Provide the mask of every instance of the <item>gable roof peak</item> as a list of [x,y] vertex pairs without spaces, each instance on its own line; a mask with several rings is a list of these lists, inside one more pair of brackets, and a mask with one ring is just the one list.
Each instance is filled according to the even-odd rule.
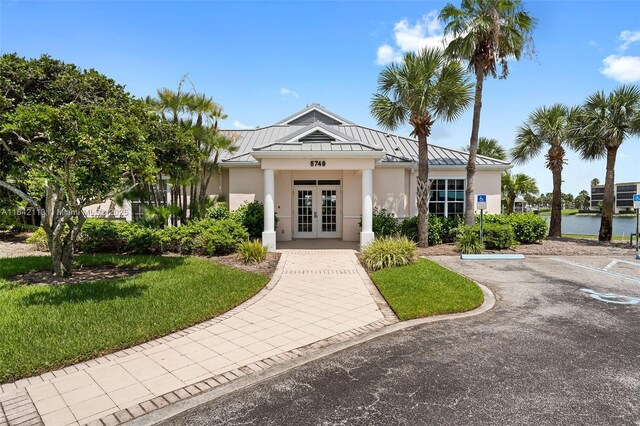
[[276,125],[294,125],[298,126],[300,125],[305,126],[314,123],[320,123],[328,125],[352,125],[352,122],[326,109],[318,103],[313,103],[308,105],[303,109],[297,112],[275,124]]

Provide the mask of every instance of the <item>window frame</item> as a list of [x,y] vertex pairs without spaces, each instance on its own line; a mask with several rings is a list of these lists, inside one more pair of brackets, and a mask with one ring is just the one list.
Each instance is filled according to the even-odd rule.
[[[466,204],[466,197],[467,181],[466,177],[456,176],[452,176],[442,177],[436,176],[429,179],[432,183],[432,188],[434,183],[437,181],[444,181],[444,187],[445,197],[443,201],[434,202],[432,198],[430,198],[429,205],[429,213],[440,217],[453,217],[454,215],[464,216]],[[462,181],[462,190],[463,196],[461,201],[454,199],[449,199],[449,181],[458,181],[458,180]],[[449,203],[455,203],[462,204],[462,213],[454,213],[450,216],[449,213]],[[444,211],[442,215],[431,212],[431,205],[436,203],[444,205]],[[434,190],[430,188],[430,191],[437,191],[437,189]],[[452,191],[461,191],[456,189]]]

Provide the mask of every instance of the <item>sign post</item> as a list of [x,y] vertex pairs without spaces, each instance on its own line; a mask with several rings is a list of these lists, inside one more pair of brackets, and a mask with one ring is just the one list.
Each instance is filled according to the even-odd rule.
[[639,242],[640,220],[640,194],[634,194],[633,199],[633,206],[636,211],[636,259],[640,259]]
[[483,211],[488,208],[487,207],[487,198],[486,194],[478,194],[477,197],[477,207],[480,211],[480,239],[482,243],[483,241]]

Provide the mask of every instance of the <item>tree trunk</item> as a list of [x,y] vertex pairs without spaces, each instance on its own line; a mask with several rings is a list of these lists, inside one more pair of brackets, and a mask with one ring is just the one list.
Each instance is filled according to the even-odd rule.
[[551,207],[551,212],[549,232],[549,237],[561,237],[561,221],[562,199],[561,185],[562,183],[561,171],[562,169],[558,167],[554,167],[552,171],[553,189]]
[[429,172],[427,136],[423,134],[418,134],[419,158],[419,165],[417,183],[417,195],[418,217],[418,238],[419,236],[418,247],[428,247],[428,223],[429,207],[430,187],[431,183],[428,178]]
[[516,197],[509,197],[509,203],[508,210],[508,214],[513,214],[515,211],[515,201]]
[[615,165],[618,147],[614,146],[615,147],[607,147],[606,168],[606,172],[601,217],[601,222],[598,239],[602,242],[610,242],[612,238],[612,225],[615,200],[614,195],[615,173]]
[[467,172],[467,186],[465,196],[465,226],[473,226],[475,221],[474,215],[475,211],[475,202],[474,198],[475,192],[475,182],[476,160],[478,145],[479,132],[482,103],[482,97],[484,78],[484,68],[481,66],[476,66],[476,80],[472,129],[470,140],[470,149],[468,163],[466,168]]

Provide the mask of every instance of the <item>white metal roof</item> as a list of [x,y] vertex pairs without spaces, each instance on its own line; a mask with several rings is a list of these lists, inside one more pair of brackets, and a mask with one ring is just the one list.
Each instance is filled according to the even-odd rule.
[[[293,152],[316,154],[324,152],[384,151],[385,155],[379,161],[384,164],[408,167],[416,164],[418,160],[418,146],[416,140],[391,134],[386,132],[357,125],[350,122],[316,104],[313,104],[274,125],[255,129],[237,130],[222,130],[226,134],[234,138],[237,150],[233,153],[224,153],[221,158],[224,166],[259,164],[251,153],[268,152]],[[429,144],[428,148],[429,164],[436,167],[447,167],[466,166],[469,153],[435,145]],[[482,168],[508,169],[512,165],[508,162],[477,155],[477,167]],[[313,133],[326,135],[325,139],[310,140],[304,138]],[[289,124],[290,122],[299,123],[302,116],[304,124]],[[308,122],[310,116],[315,121]],[[327,124],[338,122],[342,124]]]

